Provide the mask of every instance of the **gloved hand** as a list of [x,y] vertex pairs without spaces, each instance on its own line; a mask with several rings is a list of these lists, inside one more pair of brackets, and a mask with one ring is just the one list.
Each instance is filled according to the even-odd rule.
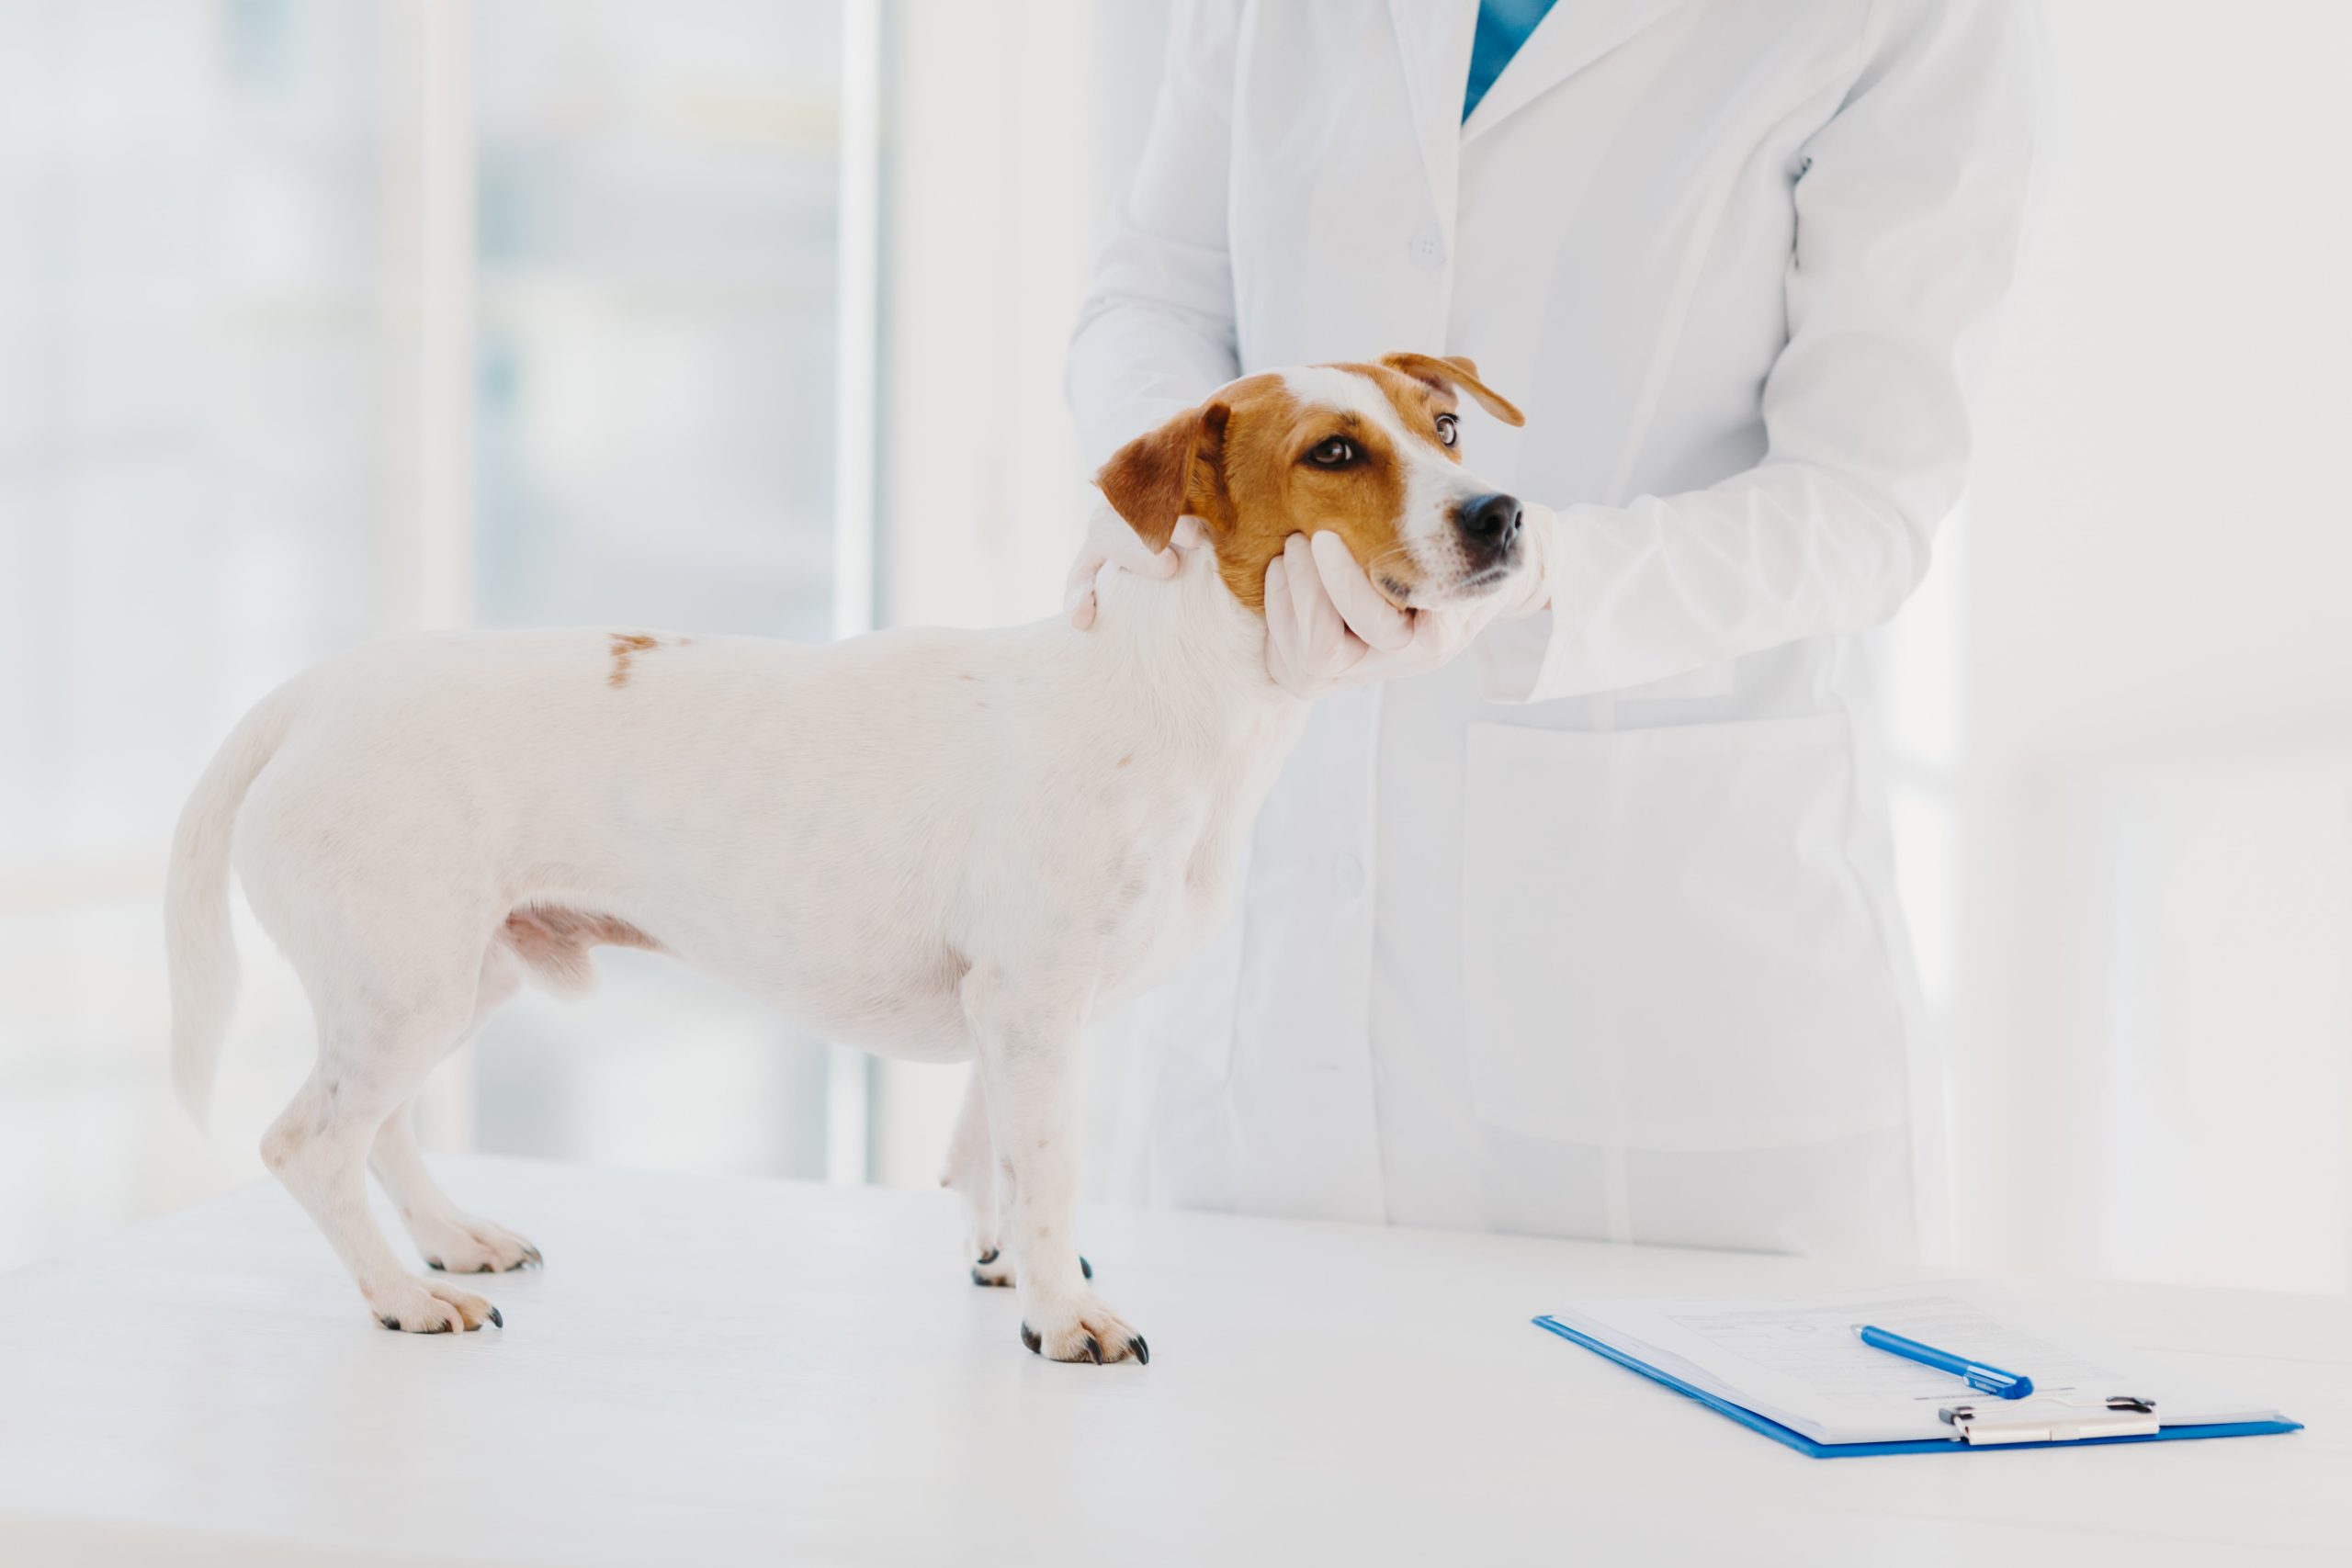
[[1097,611],[1096,578],[1106,565],[1147,578],[1164,579],[1175,576],[1182,566],[1179,551],[1205,543],[1205,531],[1197,518],[1180,518],[1167,548],[1156,552],[1146,546],[1128,523],[1106,502],[1098,501],[1079,552],[1066,580],[1065,615],[1072,626],[1082,631],[1093,626]]
[[1555,520],[1547,509],[1529,508],[1526,547],[1533,555],[1521,579],[1499,592],[1454,606],[1401,611],[1379,594],[1340,537],[1331,532],[1290,536],[1283,555],[1269,564],[1266,581],[1267,664],[1272,679],[1295,694],[1312,701],[1338,689],[1422,673],[1441,667],[1461,653],[1488,625],[1534,613],[1550,604],[1548,534]]

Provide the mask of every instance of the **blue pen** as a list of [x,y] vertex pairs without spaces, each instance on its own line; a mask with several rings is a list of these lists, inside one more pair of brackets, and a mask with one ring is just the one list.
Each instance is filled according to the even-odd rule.
[[1962,1378],[1973,1388],[2006,1400],[2022,1399],[2032,1393],[2034,1388],[2030,1377],[2005,1371],[1875,1326],[1857,1325],[1857,1330],[1863,1344]]

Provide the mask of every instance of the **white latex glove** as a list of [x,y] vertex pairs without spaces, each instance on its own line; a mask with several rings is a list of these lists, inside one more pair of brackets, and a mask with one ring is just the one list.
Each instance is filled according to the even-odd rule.
[[1084,537],[1066,580],[1065,615],[1072,626],[1082,631],[1091,628],[1097,615],[1097,577],[1106,568],[1156,580],[1174,577],[1182,567],[1179,551],[1205,543],[1204,528],[1198,519],[1188,516],[1179,520],[1167,549],[1151,550],[1108,502],[1098,501]]
[[1266,579],[1267,665],[1272,679],[1295,694],[1313,701],[1337,689],[1411,676],[1439,668],[1459,655],[1489,624],[1533,613],[1549,603],[1546,539],[1531,527],[1528,545],[1536,555],[1521,584],[1458,606],[1403,611],[1380,595],[1336,533],[1290,536],[1283,556],[1270,563]]

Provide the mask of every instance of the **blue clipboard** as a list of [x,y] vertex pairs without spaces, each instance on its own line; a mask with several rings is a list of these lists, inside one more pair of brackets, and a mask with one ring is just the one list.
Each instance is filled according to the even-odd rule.
[[1546,1315],[1533,1318],[1534,1325],[1687,1396],[1747,1427],[1813,1459],[1918,1453],[1986,1452],[2241,1437],[2286,1433],[2302,1429],[2302,1424],[2290,1420],[2202,1424],[2164,1427],[2154,1434],[2093,1437],[2065,1441],[2036,1441],[1978,1445],[1953,1438],[1825,1444],[1760,1415],[1696,1387]]

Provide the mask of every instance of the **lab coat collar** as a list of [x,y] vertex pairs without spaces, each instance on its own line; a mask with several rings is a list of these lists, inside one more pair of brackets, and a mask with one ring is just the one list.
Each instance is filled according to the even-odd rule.
[[[1459,142],[1466,144],[1677,8],[1684,0],[1558,0],[1511,59],[1459,131]],[[1457,116],[1467,69],[1466,39],[1464,62],[1453,77],[1453,107]]]
[[1457,203],[1460,148],[1677,8],[1685,0],[1559,0],[1542,19],[1465,122],[1461,115],[1477,15],[1476,0],[1387,0],[1426,175],[1450,243]]

